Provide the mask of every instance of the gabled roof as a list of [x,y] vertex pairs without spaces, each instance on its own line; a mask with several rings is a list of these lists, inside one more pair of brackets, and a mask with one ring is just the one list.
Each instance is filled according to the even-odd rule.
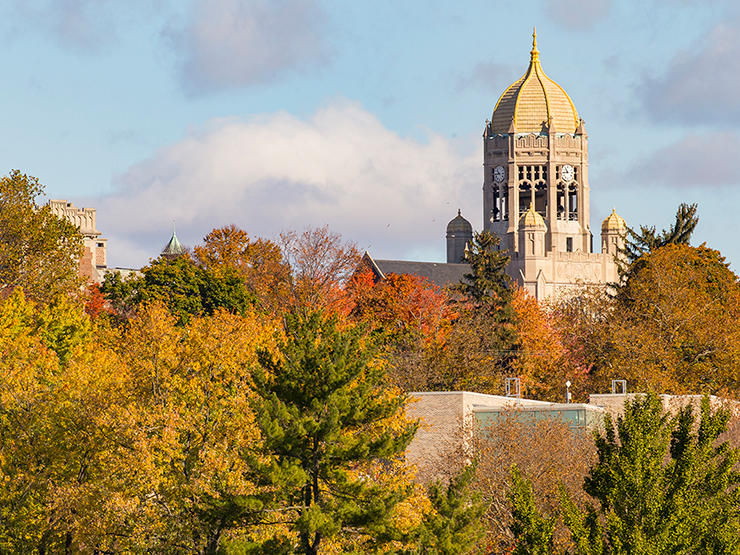
[[461,281],[464,275],[471,272],[470,266],[466,264],[437,263],[373,259],[370,254],[366,251],[362,259],[361,265],[371,270],[378,281],[385,279],[385,275],[390,273],[414,275],[428,279],[432,283],[440,287],[444,287],[457,284]]

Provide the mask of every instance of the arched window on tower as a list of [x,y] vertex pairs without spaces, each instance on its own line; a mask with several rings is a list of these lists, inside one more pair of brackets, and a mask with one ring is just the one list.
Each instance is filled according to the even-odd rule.
[[501,184],[501,192],[500,196],[501,200],[501,212],[503,221],[509,221],[509,209],[508,186]]
[[492,216],[491,214],[492,221],[501,221],[502,217],[501,204],[500,189],[498,185],[495,184],[492,186],[493,190]]
[[559,220],[563,220],[567,218],[566,212],[565,187],[563,183],[558,183],[557,188],[557,217]]
[[530,183],[526,181],[519,183],[519,211],[520,215],[526,212],[529,208],[532,202],[532,187]]
[[498,185],[496,184],[492,184],[493,189],[492,193],[493,197],[492,210],[492,221],[508,221],[508,187],[503,184]]
[[572,221],[578,221],[578,187],[576,183],[573,183],[568,186],[568,219]]
[[547,185],[545,181],[540,181],[535,184],[535,209],[543,218],[547,218]]

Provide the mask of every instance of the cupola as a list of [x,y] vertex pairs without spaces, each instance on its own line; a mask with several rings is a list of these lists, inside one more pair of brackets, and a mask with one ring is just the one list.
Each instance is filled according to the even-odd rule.
[[535,211],[533,206],[531,204],[529,208],[521,217],[519,223],[520,228],[538,228],[546,229],[546,224],[543,218],[539,213]]
[[462,217],[459,209],[458,215],[448,223],[446,236],[447,242],[447,263],[460,263],[464,260],[466,246],[472,242],[473,234],[473,228],[469,221]]
[[581,123],[574,105],[567,93],[544,73],[540,63],[535,30],[533,34],[533,46],[529,66],[525,75],[508,87],[499,99],[495,107],[490,124],[491,135],[514,133],[547,133],[554,130],[558,133],[577,133]]
[[601,229],[602,229],[602,232],[607,232],[611,231],[624,232],[627,228],[625,220],[616,213],[615,209],[614,207],[612,213],[603,221]]

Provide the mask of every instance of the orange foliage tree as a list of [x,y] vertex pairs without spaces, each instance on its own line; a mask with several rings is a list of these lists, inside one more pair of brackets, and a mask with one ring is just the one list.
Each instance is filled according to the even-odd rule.
[[424,278],[415,275],[389,273],[384,280],[375,283],[372,272],[362,269],[356,273],[348,284],[347,295],[351,305],[350,318],[369,327],[383,338],[384,347],[391,366],[390,372],[396,383],[407,391],[428,389],[441,381],[432,360],[438,352],[444,350],[451,326],[457,314],[447,293]]
[[519,346],[514,364],[515,369],[522,379],[522,385],[526,395],[533,398],[560,402],[564,401],[565,381],[571,381],[573,385],[572,391],[576,395],[584,386],[581,373],[574,369],[570,362],[560,332],[553,322],[553,316],[530,295],[523,288],[514,288],[512,305],[516,315],[516,324]]
[[236,269],[245,281],[248,290],[256,295],[262,307],[275,312],[280,310],[280,306],[286,302],[289,291],[290,268],[284,259],[280,247],[274,242],[263,238],[250,239],[247,232],[232,224],[212,231],[203,239],[203,244],[193,248],[194,256],[199,263],[210,269],[229,268]]
[[341,235],[330,230],[328,226],[314,228],[308,227],[301,233],[292,230],[281,233],[280,238],[282,255],[291,272],[291,308],[300,310],[321,309],[345,313],[350,309],[343,289],[359,266],[360,254],[355,243],[343,241]]

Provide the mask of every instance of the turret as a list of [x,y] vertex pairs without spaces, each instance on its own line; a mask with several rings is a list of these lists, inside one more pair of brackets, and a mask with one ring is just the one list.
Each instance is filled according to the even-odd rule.
[[543,218],[540,214],[536,212],[532,204],[519,220],[519,257],[534,258],[545,257],[545,235],[547,227]]
[[175,227],[173,222],[173,234],[169,242],[164,248],[161,253],[162,256],[168,260],[173,260],[182,255],[187,254],[187,249],[181,245],[179,241],[176,236]]
[[448,223],[446,236],[447,246],[447,263],[461,263],[464,258],[467,245],[471,243],[473,234],[472,226],[466,219],[461,216],[460,210],[458,210],[458,215]]
[[602,222],[601,241],[601,252],[613,255],[618,255],[620,250],[624,247],[624,234],[627,229],[625,220],[616,213],[614,207],[612,213]]

